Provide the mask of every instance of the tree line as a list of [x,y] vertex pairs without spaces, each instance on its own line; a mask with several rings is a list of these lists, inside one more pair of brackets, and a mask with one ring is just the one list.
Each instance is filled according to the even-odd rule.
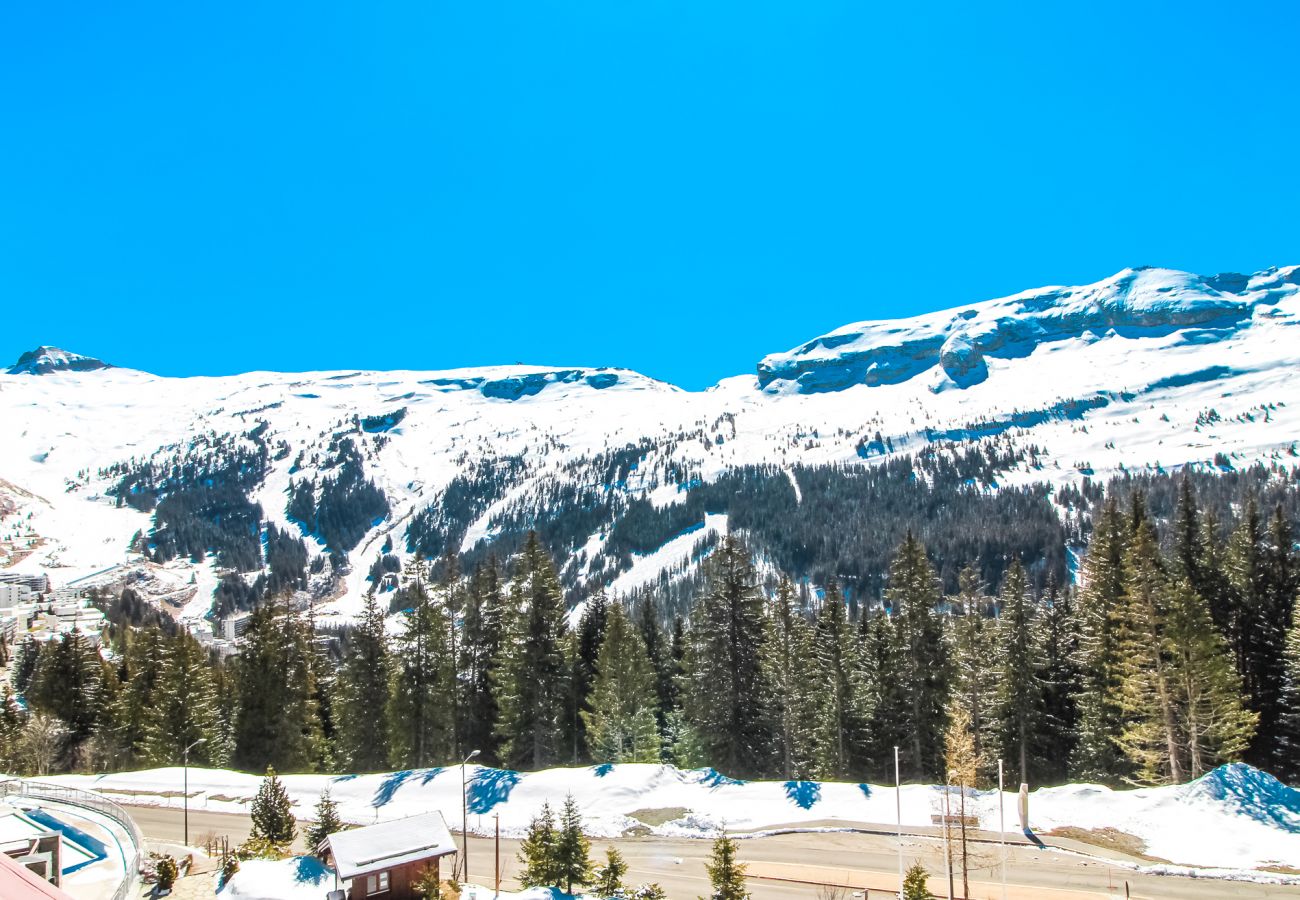
[[[272,598],[258,606],[238,657],[212,661],[187,634],[166,635],[153,623],[122,630],[120,655],[109,663],[77,636],[15,648],[15,685],[33,712],[60,725],[63,750],[46,765],[96,767],[175,763],[188,740],[206,737],[191,759],[250,770],[369,772],[443,765],[477,748],[487,762],[517,770],[586,763],[663,762],[745,778],[889,780],[896,746],[909,779],[941,781],[954,726],[968,734],[977,779],[987,781],[1001,757],[1011,778],[1042,784],[1081,779],[1114,784],[1183,782],[1228,761],[1245,760],[1291,781],[1300,776],[1300,640],[1295,602],[1300,574],[1290,521],[1280,504],[1267,512],[1250,496],[1228,524],[1200,509],[1192,479],[1183,479],[1170,520],[1159,529],[1140,489],[1122,504],[1112,491],[1098,508],[1076,589],[1054,583],[1038,588],[1015,557],[996,587],[967,565],[949,592],[921,538],[909,531],[892,554],[881,602],[853,611],[832,577],[821,589],[786,578],[763,578],[740,536],[726,535],[704,564],[703,586],[688,614],[665,620],[652,591],[627,604],[596,594],[571,613],[554,563],[535,532],[507,568],[488,558],[464,574],[455,556],[408,562],[399,595],[403,627],[390,636],[385,609],[372,593],[357,623],[339,641],[316,632],[308,618]],[[7,725],[5,747],[22,746],[21,725]]]

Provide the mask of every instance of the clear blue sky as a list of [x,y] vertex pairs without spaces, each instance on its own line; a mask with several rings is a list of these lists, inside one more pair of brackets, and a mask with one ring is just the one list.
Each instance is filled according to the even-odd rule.
[[1294,53],[1300,18],[1293,3],[1035,3],[711,2],[296,2],[114,3],[9,2],[0,16],[0,361],[44,342],[163,374],[224,373],[255,369],[428,368],[507,362],[628,366],[691,388],[753,369],[759,358],[851,321],[917,313],[1045,284],[1091,281],[1136,263],[1218,272],[1300,262],[1300,76]]

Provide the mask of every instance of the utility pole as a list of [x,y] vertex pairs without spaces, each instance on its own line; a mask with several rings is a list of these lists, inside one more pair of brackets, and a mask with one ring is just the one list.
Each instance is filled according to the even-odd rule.
[[495,860],[495,877],[494,898],[499,897],[500,893],[500,884],[501,880],[500,871],[500,839],[499,814],[494,814],[495,832],[494,846]]

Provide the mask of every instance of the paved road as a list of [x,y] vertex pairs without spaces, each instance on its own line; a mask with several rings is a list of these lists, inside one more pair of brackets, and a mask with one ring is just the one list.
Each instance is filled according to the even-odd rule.
[[[889,834],[847,833],[793,833],[741,839],[739,857],[750,865],[751,877],[749,886],[755,900],[826,900],[829,896],[816,882],[848,883],[858,890],[868,886],[872,900],[882,900],[897,887],[897,843]],[[1300,893],[1295,887],[1136,874],[1077,854],[1021,844],[1009,847],[1007,872],[1009,885],[1008,900],[1088,900],[1124,896],[1126,881],[1132,897],[1153,900],[1221,900],[1297,897]],[[602,858],[606,846],[615,843],[629,864],[629,883],[659,881],[673,900],[685,900],[708,895],[704,865],[711,849],[708,840],[649,837],[593,842],[593,857]],[[971,900],[1001,900],[997,843],[975,843],[970,850]],[[247,838],[250,824],[247,816],[190,810],[190,843],[200,845],[207,835],[228,835],[233,843]],[[180,810],[132,806],[130,811],[148,839],[180,841],[183,817]],[[928,835],[904,836],[904,855],[907,865],[918,858],[931,873],[943,873],[942,844]],[[470,837],[470,881],[490,885],[493,875],[493,839]],[[518,840],[501,840],[502,888],[516,888]],[[943,897],[943,878],[934,879],[931,888]],[[956,895],[961,896],[961,881],[958,875]]]

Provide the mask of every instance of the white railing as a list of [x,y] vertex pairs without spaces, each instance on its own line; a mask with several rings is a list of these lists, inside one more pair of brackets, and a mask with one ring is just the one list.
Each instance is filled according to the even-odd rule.
[[80,807],[101,813],[126,830],[131,842],[130,852],[124,862],[125,868],[124,878],[113,895],[112,900],[124,900],[137,894],[140,881],[140,861],[144,840],[139,828],[124,808],[99,794],[73,787],[21,779],[0,780],[0,799],[15,797],[59,803]]

